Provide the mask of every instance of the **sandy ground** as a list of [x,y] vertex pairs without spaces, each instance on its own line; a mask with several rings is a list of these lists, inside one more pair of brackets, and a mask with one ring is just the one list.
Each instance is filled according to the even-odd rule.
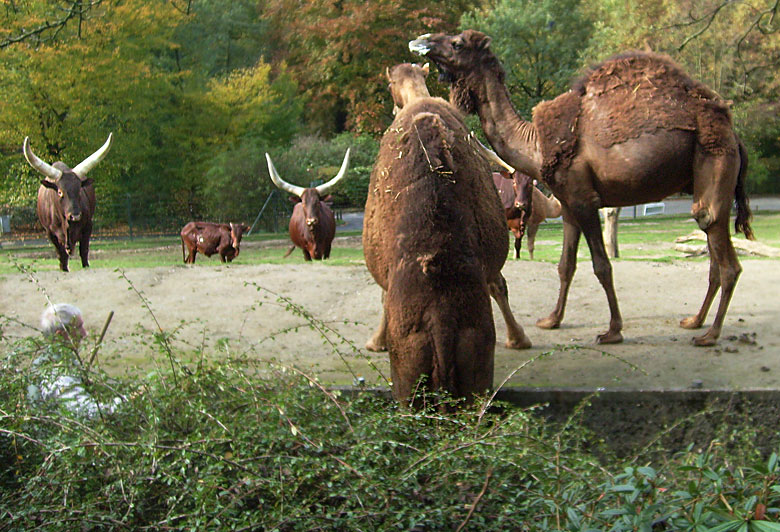
[[[165,332],[173,334],[173,345],[181,351],[192,351],[205,344],[210,358],[245,352],[258,360],[297,366],[329,383],[350,384],[357,375],[370,384],[382,384],[379,374],[389,375],[387,355],[361,349],[380,318],[380,291],[361,262],[347,267],[305,262],[295,253],[286,265],[216,265],[215,261],[188,267],[172,261],[171,267],[128,270],[127,280],[115,271],[97,268],[69,272],[38,272],[35,281],[20,273],[0,278],[0,286],[6,306],[5,336],[12,338],[35,332],[16,322],[35,326],[48,297],[55,302],[71,302],[83,308],[93,342],[110,310],[116,312],[99,355],[102,365],[112,373],[165,360],[142,330],[157,331],[155,318]],[[495,385],[520,368],[508,382],[511,386],[583,388],[658,389],[780,389],[780,261],[742,258],[743,272],[734,295],[719,346],[698,349],[689,342],[695,332],[678,328],[679,320],[697,311],[706,290],[708,264],[684,259],[671,263],[620,261],[614,263],[614,278],[624,320],[625,343],[604,347],[593,344],[597,334],[606,330],[609,316],[605,297],[587,260],[580,260],[562,329],[550,331],[538,330],[533,323],[553,309],[558,287],[556,264],[509,260],[504,269],[514,313],[535,345],[531,350],[517,351],[504,348],[505,326],[494,303],[497,334]],[[289,305],[297,305],[316,319],[313,323]],[[308,322],[327,329],[324,335],[306,326]],[[151,308],[150,312],[135,290],[140,291]]]

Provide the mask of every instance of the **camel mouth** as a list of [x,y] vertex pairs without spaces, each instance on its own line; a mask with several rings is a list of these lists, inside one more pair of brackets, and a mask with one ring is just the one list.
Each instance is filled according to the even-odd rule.
[[410,51],[417,54],[422,56],[426,56],[431,49],[431,46],[428,40],[432,34],[426,34],[420,36],[416,39],[409,42],[408,45]]

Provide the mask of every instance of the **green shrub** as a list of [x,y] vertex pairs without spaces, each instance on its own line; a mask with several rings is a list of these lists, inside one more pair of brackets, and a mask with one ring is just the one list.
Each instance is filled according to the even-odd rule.
[[[653,461],[649,456],[621,462],[601,448],[598,461],[588,450],[595,439],[577,421],[587,402],[562,426],[554,426],[527,409],[483,401],[471,408],[445,414],[432,405],[448,399],[422,395],[418,411],[405,409],[380,394],[366,391],[346,394],[324,388],[317,379],[294,368],[248,356],[217,358],[197,349],[188,355],[173,350],[173,334],[158,330],[149,340],[161,353],[153,373],[112,379],[96,369],[82,375],[91,393],[105,400],[118,395],[126,398],[117,411],[85,419],[55,405],[31,405],[25,393],[36,377],[30,365],[44,347],[35,338],[3,342],[0,376],[0,530],[146,530],[626,530],[715,530],[776,531],[780,500],[777,454],[761,459],[752,447],[750,429],[726,432],[723,440],[693,444],[684,453]],[[332,346],[341,343],[330,328],[281,295],[277,301],[308,321]]]

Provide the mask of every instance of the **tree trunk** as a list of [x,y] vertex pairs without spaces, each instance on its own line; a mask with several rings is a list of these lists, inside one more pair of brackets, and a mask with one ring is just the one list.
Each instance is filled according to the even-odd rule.
[[603,238],[604,240],[607,256],[610,258],[615,258],[619,257],[617,237],[618,219],[621,208],[616,207],[615,207],[601,209],[604,220]]

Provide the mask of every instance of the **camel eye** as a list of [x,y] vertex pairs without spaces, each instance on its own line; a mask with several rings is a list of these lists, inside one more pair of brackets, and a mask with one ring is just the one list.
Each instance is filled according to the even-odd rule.
[[452,45],[454,49],[459,50],[462,48],[463,48],[463,43],[459,40],[455,40],[457,41],[453,41]]

